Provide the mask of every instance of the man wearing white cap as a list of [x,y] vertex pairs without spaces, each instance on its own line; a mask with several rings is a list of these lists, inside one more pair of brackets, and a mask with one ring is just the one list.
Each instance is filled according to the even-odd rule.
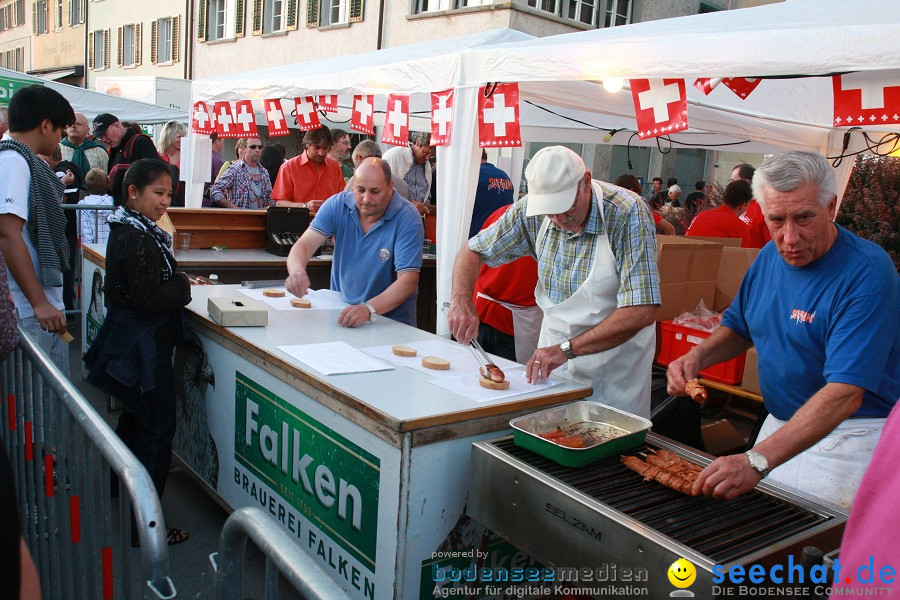
[[553,372],[593,387],[593,399],[647,418],[650,412],[650,376],[655,344],[654,322],[660,299],[655,230],[649,206],[624,189],[592,179],[579,155],[560,145],[541,149],[531,160],[525,174],[530,194],[512,206],[495,224],[476,235],[459,251],[454,269],[449,324],[451,333],[462,343],[468,343],[478,333],[478,319],[472,299],[474,283],[482,263],[494,266],[528,255],[538,260],[538,282],[535,292],[537,303],[545,313],[538,347],[526,365],[526,378],[533,384]]

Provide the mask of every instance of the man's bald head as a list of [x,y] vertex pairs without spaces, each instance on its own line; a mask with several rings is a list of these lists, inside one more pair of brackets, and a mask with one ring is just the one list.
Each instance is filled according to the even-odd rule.
[[392,176],[390,167],[388,163],[380,158],[373,157],[362,160],[356,168],[355,175],[365,174],[365,175],[370,177],[375,175],[380,170],[384,183],[387,184],[392,182]]
[[67,128],[67,135],[69,142],[75,145],[79,145],[83,143],[87,136],[90,129],[89,121],[83,113],[75,112],[75,122]]

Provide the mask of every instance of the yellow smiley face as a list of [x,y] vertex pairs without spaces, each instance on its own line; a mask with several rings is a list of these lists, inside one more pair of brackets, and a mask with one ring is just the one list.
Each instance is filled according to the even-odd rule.
[[696,578],[696,570],[694,565],[684,558],[680,558],[669,567],[667,573],[670,583],[677,588],[686,588],[692,585]]

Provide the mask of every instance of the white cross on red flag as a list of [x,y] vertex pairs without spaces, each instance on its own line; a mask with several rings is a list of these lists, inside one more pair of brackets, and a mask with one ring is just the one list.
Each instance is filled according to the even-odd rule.
[[398,146],[405,146],[408,144],[409,126],[409,96],[400,94],[392,94],[388,96],[384,126],[383,127],[382,143]]
[[454,93],[454,89],[450,89],[440,92],[435,92],[431,94],[432,124],[432,128],[430,141],[432,146],[444,146],[450,144],[451,135],[452,113]]
[[325,95],[318,97],[318,108],[323,111],[326,112],[334,113],[338,112],[338,95]]
[[356,95],[353,100],[350,127],[355,130],[370,135],[374,135],[374,95]]
[[647,139],[661,136],[688,129],[687,102],[685,83],[683,79],[634,79],[630,82],[635,109],[639,139]]
[[722,78],[699,78],[695,80],[693,85],[702,92],[706,95],[709,95],[715,87],[719,85],[723,80]]
[[290,135],[290,131],[287,125],[280,99],[264,99],[264,108],[267,121],[269,136],[285,136]]
[[237,138],[242,136],[235,125],[233,113],[229,102],[215,102],[214,109],[216,121],[216,130],[218,137],[227,138]]
[[763,80],[759,78],[726,78],[722,80],[722,83],[742,99],[745,99]]
[[235,116],[236,128],[241,137],[258,137],[258,131],[251,100],[241,100],[236,102],[236,111]]
[[192,112],[191,131],[194,133],[204,134],[208,135],[215,132],[215,118],[210,112],[206,102],[199,101],[194,103]]
[[493,147],[522,147],[520,126],[519,105],[519,91],[517,83],[497,84],[490,96],[485,95],[486,87],[480,87],[478,97],[479,148]]
[[322,126],[321,125],[317,111],[316,104],[311,96],[305,97],[295,97],[295,109],[293,113],[296,123],[301,131],[306,131],[316,129]]
[[900,123],[900,70],[886,71],[858,72],[833,77],[834,113],[834,125],[846,127],[852,126],[894,124]]

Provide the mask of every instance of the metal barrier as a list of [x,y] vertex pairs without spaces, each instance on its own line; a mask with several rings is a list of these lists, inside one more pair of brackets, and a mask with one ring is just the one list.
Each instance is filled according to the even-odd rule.
[[81,249],[83,243],[105,243],[106,239],[102,236],[85,238],[82,233],[89,230],[93,235],[100,231],[107,213],[112,213],[115,207],[103,205],[85,205],[63,204],[62,207],[65,213],[71,212],[75,215],[77,240],[71,260],[72,270],[72,277],[75,288],[75,303],[72,310],[65,311],[67,316],[75,316],[80,314],[82,298],[80,296],[82,272]]
[[[19,346],[0,366],[0,436],[12,463],[18,495],[22,533],[38,566],[43,597],[62,600],[132,598],[140,581],[139,598],[176,598],[176,591],[168,575],[168,553],[162,509],[148,472],[69,380],[19,327]],[[131,552],[140,552],[142,579],[131,568]],[[141,549],[131,550],[132,511]],[[118,501],[114,503],[110,469],[118,479]]]
[[216,580],[218,598],[222,600],[240,600],[242,596],[244,551],[248,537],[266,556],[265,571],[265,599],[278,597],[279,573],[304,599],[317,600],[341,600],[349,597],[327,573],[274,521],[261,509],[254,507],[246,507],[237,510],[226,520],[221,533],[217,552],[210,556],[210,560],[217,573]]

